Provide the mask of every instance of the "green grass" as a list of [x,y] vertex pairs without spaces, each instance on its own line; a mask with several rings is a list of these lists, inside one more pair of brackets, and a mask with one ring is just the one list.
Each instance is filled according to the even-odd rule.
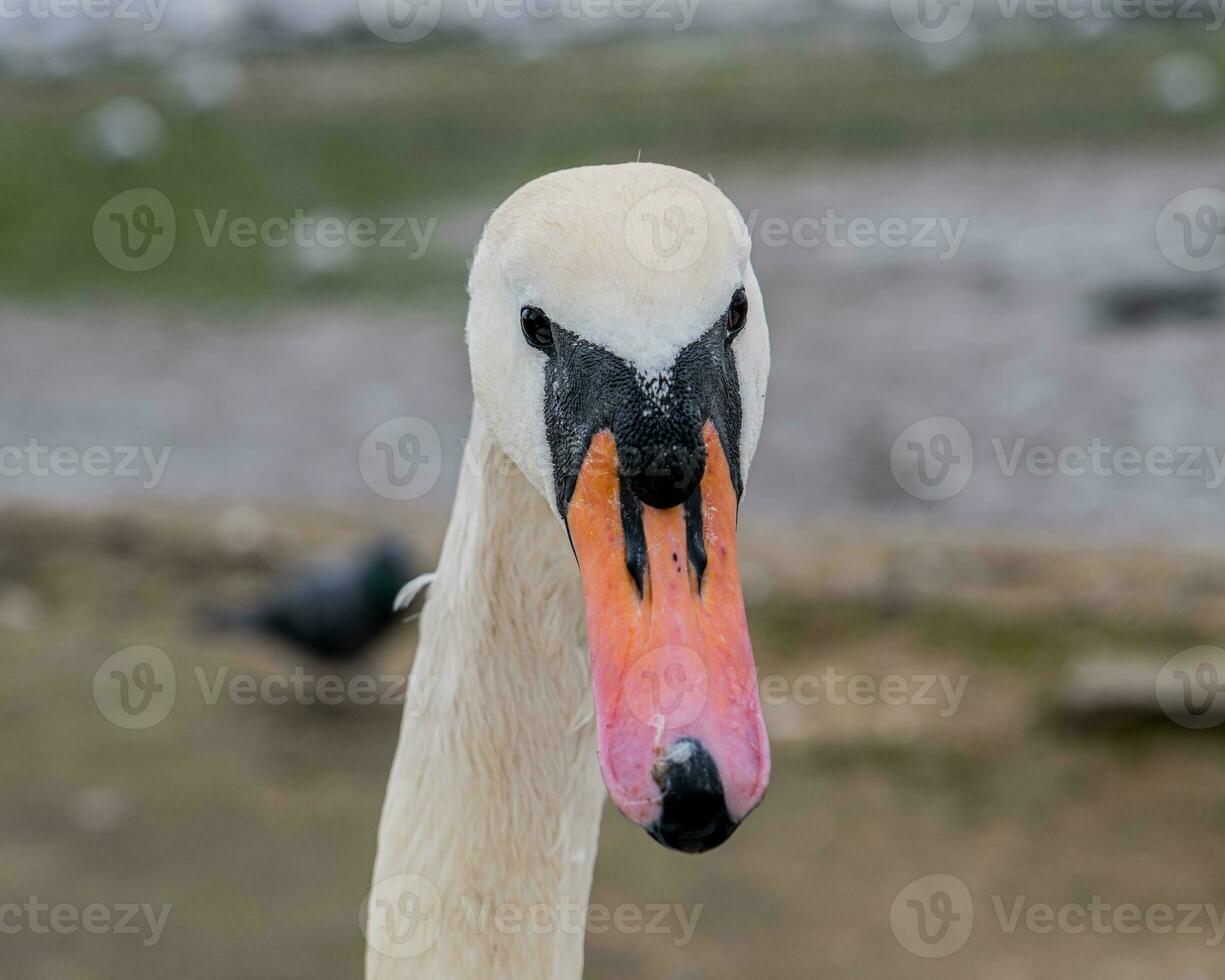
[[[849,51],[800,40],[770,44],[694,38],[665,45],[640,42],[580,48],[529,63],[483,47],[368,51],[255,58],[240,98],[220,112],[190,114],[177,110],[163,80],[146,71],[124,70],[57,83],[0,77],[4,153],[0,154],[0,291],[21,301],[73,305],[107,302],[156,304],[225,315],[265,307],[330,303],[462,303],[464,264],[480,214],[525,180],[558,167],[645,158],[714,173],[747,168],[756,173],[810,169],[833,157],[867,157],[980,147],[1032,149],[1070,143],[1132,147],[1208,139],[1225,121],[1225,105],[1176,116],[1163,110],[1148,93],[1147,68],[1162,53],[1195,47],[1225,67],[1225,43],[1210,33],[1155,29],[1092,42],[1053,38],[1024,47],[988,47],[951,71],[934,72],[906,48]],[[403,249],[366,249],[343,271],[310,279],[295,273],[283,249],[204,247],[193,214],[198,208],[211,222],[221,210],[256,220],[320,209],[354,216],[440,218],[439,232],[423,258],[409,262]],[[122,189],[151,186],[170,197],[179,224],[176,247],[164,265],[146,273],[117,272],[96,253],[90,228],[100,205]],[[145,97],[166,115],[169,140],[160,156],[143,163],[102,164],[81,149],[79,122],[91,109],[120,93]]]

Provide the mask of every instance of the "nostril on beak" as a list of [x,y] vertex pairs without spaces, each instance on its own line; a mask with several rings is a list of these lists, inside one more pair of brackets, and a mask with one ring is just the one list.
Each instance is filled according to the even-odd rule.
[[738,825],[731,819],[727,809],[722,782],[715,762],[703,745],[694,738],[681,738],[657,761],[651,774],[663,791],[661,816],[647,829],[650,835],[665,846],[688,853],[700,853],[716,847],[729,838]]

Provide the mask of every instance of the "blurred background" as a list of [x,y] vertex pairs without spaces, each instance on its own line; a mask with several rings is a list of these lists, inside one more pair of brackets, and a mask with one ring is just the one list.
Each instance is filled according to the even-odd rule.
[[[698,915],[692,931],[591,930],[587,976],[691,979],[732,977],[1201,978],[1220,976],[1225,902],[1224,652],[1223,432],[1225,5],[1221,0],[523,0],[6,0],[0,7],[0,803],[0,974],[31,980],[360,977],[364,945],[357,913],[369,886],[377,821],[416,638],[411,616],[385,613],[401,583],[433,567],[461,462],[471,400],[463,339],[466,263],[488,213],[521,183],[558,167],[645,159],[710,174],[745,214],[771,323],[774,363],[765,429],[741,515],[743,572],[776,769],[766,804],[729,844],[699,860],[662,850],[613,811],[606,815],[592,901],[608,908],[675,902]],[[378,697],[320,697],[321,677],[372,676]],[[260,684],[306,677],[282,702]],[[56,925],[30,906],[66,907]]]

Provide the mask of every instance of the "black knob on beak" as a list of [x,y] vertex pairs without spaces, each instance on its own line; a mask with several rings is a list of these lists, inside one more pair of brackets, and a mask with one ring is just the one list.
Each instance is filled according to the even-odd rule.
[[624,471],[631,490],[642,503],[653,508],[666,509],[683,504],[697,489],[704,473],[706,458],[705,446],[699,435],[697,439],[679,439],[668,443],[647,445],[636,452]]

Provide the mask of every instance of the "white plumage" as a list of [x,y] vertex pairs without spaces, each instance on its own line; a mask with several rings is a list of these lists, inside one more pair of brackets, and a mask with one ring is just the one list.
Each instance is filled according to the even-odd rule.
[[573,980],[582,974],[583,932],[560,927],[507,934],[479,909],[504,902],[521,909],[587,904],[605,792],[598,767],[579,571],[557,512],[544,416],[544,355],[524,343],[518,323],[522,305],[539,305],[560,325],[619,355],[666,389],[665,371],[681,348],[710,328],[739,284],[749,293],[749,321],[735,351],[742,406],[741,461],[746,474],[760,431],[770,357],[765,318],[743,221],[718,188],[689,172],[657,165],[635,163],[558,172],[531,182],[508,199],[489,220],[472,266],[467,333],[475,396],[469,447],[479,465],[465,466],[440,561],[425,607],[414,674],[431,681],[434,694],[423,713],[405,717],[384,807],[367,926],[369,980],[488,978]]

